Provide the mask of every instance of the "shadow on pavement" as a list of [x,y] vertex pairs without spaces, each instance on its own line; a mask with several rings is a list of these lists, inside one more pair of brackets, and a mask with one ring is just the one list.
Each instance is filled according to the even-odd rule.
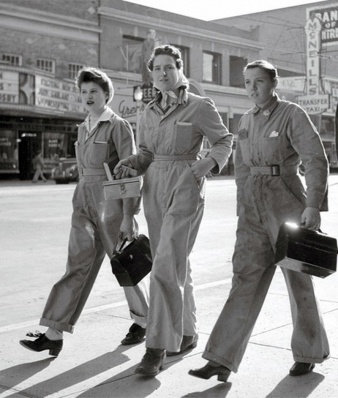
[[[137,374],[133,374],[138,364],[116,375],[110,379],[86,391],[82,394],[77,396],[77,398],[93,398],[122,397],[133,397],[144,398],[150,395],[161,386],[161,382],[155,377],[147,377]],[[180,357],[170,362],[165,362],[163,369],[164,373],[172,366],[176,364],[184,358]]]
[[[19,391],[22,395],[33,396],[38,392],[38,396],[44,396],[53,394],[70,387],[78,383],[83,382],[124,363],[130,360],[127,356],[122,353],[127,350],[126,346],[119,346],[116,350],[105,354],[90,361],[84,363],[60,374],[54,377]],[[3,370],[0,374],[0,380],[4,380],[0,383],[7,387],[13,388],[17,385],[38,373],[48,366],[55,358],[49,358],[44,360],[23,364]],[[9,396],[14,397],[17,393]]]
[[226,382],[228,383],[222,383],[215,386],[206,390],[197,392],[193,392],[183,396],[182,398],[223,398],[227,396],[231,388],[232,384],[233,383]]
[[325,378],[323,375],[313,372],[306,375],[295,377],[287,376],[283,379],[277,385],[265,398],[281,398],[290,397],[305,398],[311,395],[313,391],[317,388],[319,384],[323,382]]
[[33,362],[18,365],[5,369],[0,372],[0,381],[1,385],[6,386],[6,388],[14,388],[21,383],[36,374],[40,372],[49,366],[55,359],[55,357],[50,357],[45,359]]

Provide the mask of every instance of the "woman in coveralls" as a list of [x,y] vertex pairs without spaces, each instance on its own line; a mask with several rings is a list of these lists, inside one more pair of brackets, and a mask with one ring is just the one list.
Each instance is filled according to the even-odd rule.
[[[114,92],[112,82],[105,73],[95,68],[84,68],[78,73],[77,82],[83,105],[89,112],[88,116],[78,129],[78,139],[75,144],[78,168],[80,177],[73,196],[73,207],[72,224],[70,233],[66,273],[54,286],[51,291],[39,324],[49,327],[45,334],[27,334],[31,337],[39,337],[34,340],[21,340],[20,344],[26,348],[35,351],[49,350],[50,355],[57,356],[63,347],[63,331],[72,333],[75,325],[84,307],[106,254],[111,256],[119,240],[127,237],[130,241],[134,232],[134,222],[133,217],[139,209],[139,201],[135,199],[115,200],[105,201],[102,184],[107,179],[102,162],[111,162],[115,165],[120,159],[136,152],[132,130],[128,122],[116,115],[108,106],[113,97]],[[148,302],[147,286],[141,283],[136,286],[124,288],[131,315],[135,322],[127,336],[122,343],[129,344],[144,340]]]
[[[155,376],[161,369],[166,355],[176,355],[196,346],[198,337],[196,327],[196,312],[189,256],[195,241],[202,217],[204,205],[205,177],[209,172],[219,173],[230,156],[232,144],[232,136],[225,127],[211,99],[198,96],[188,92],[188,82],[183,73],[183,64],[179,50],[170,44],[156,47],[148,64],[149,69],[152,73],[154,85],[158,92],[154,100],[150,102],[143,112],[140,123],[140,136],[139,153],[120,162],[115,169],[115,174],[121,170],[121,165],[136,169],[139,174],[145,173],[143,189],[144,210],[148,226],[153,263],[150,279],[150,297],[146,341],[146,353],[135,372],[148,376]],[[204,137],[208,138],[211,148],[208,157],[201,159],[199,155]],[[122,176],[128,175],[127,169]]]
[[[239,123],[238,142],[235,163],[235,171],[237,187],[238,218],[237,237],[233,259],[233,281],[229,297],[214,327],[203,355],[209,362],[202,368],[188,371],[191,375],[205,379],[216,375],[220,381],[227,381],[231,371],[237,372],[275,271],[274,259],[278,232],[282,224],[287,221],[303,223],[305,228],[316,230],[320,227],[320,210],[327,210],[326,195],[327,190],[328,164],[322,143],[316,130],[304,110],[297,105],[288,101],[280,100],[275,91],[278,81],[277,68],[265,61],[256,61],[248,64],[244,70],[245,87],[249,98],[255,103],[254,107],[244,114]],[[295,362],[290,371],[290,376],[297,376],[310,372],[316,363],[322,363],[329,354],[329,346],[311,276],[282,268],[289,295],[294,329],[292,336],[291,347]],[[306,192],[297,172],[301,160],[305,168]]]

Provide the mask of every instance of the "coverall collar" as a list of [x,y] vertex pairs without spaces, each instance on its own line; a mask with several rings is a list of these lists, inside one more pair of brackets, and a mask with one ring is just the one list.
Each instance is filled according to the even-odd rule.
[[89,117],[90,115],[87,116],[85,120],[85,125],[90,134],[91,133],[101,121],[109,121],[112,115],[113,115],[113,111],[107,105],[102,113],[99,118],[95,124],[91,126],[91,131],[89,131]]
[[[179,105],[185,105],[188,101],[188,92],[185,86],[180,87],[180,91],[177,99],[176,106]],[[153,109],[156,105],[157,108],[160,108],[158,104],[159,104],[162,98],[162,93],[159,91],[155,97],[149,104],[148,106]]]
[[273,112],[278,105],[278,104],[280,101],[280,99],[276,93],[271,99],[267,105],[262,108],[261,108],[258,106],[257,105],[251,109],[250,110],[248,113],[251,114],[257,114],[260,112],[265,116],[268,118]]

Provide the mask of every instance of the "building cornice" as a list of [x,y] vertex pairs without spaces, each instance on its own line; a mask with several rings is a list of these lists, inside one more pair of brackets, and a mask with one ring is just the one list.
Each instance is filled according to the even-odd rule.
[[248,40],[247,39],[229,35],[215,30],[204,29],[186,24],[187,25],[180,24],[167,20],[161,19],[160,21],[153,17],[133,14],[132,12],[128,11],[128,12],[108,7],[103,6],[98,8],[98,14],[108,19],[145,27],[146,28],[152,27],[155,29],[159,29],[162,31],[167,31],[171,33],[182,34],[186,36],[192,35],[196,38],[220,43],[255,50],[261,50],[264,48],[263,44]]
[[55,14],[47,12],[4,4],[0,4],[0,26],[3,28],[8,28],[26,32],[51,36],[73,40],[83,41],[98,44],[101,31],[96,22],[68,16],[64,15]]

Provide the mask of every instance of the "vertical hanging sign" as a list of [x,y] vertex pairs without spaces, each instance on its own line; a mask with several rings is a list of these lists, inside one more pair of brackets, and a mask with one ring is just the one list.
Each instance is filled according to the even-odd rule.
[[321,31],[322,27],[320,19],[316,16],[316,12],[311,11],[308,19],[305,26],[306,38],[307,69],[306,94],[309,95],[320,95],[320,60],[319,55],[321,47]]

